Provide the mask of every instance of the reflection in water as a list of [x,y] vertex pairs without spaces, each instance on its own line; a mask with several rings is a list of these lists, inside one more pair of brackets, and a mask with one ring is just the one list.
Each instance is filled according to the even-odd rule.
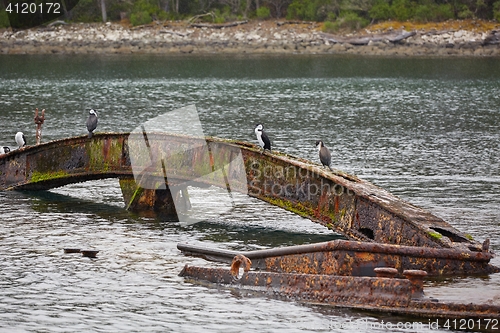
[[[99,109],[99,131],[130,131],[143,122],[180,107],[196,104],[205,134],[257,143],[253,131],[256,123],[264,123],[276,150],[318,162],[314,142],[321,138],[332,151],[332,166],[367,179],[412,203],[424,207],[481,242],[490,236],[493,251],[499,252],[500,130],[500,68],[496,59],[402,59],[307,56],[277,57],[172,57],[123,55],[116,57],[2,56],[0,63],[0,143],[14,147],[13,135],[20,130],[34,140],[33,109],[46,108],[43,141],[85,134],[86,108]],[[188,282],[177,276],[184,265],[213,265],[198,258],[183,256],[176,248],[177,242],[203,242],[210,247],[249,250],[322,241],[339,238],[322,226],[244,195],[233,208],[220,215],[216,201],[206,199],[215,188],[191,188],[192,201],[200,205],[202,222],[191,225],[178,224],[167,217],[140,215],[126,212],[117,179],[71,185],[46,192],[1,192],[0,256],[0,331],[163,331],[190,332],[201,329],[214,332],[247,330],[269,332],[335,331],[335,324],[356,322],[362,325],[347,332],[386,330],[361,328],[363,323],[407,321],[406,318],[299,304]],[[497,273],[486,278],[466,277],[427,281],[426,296],[446,300],[500,302],[500,277]],[[64,248],[99,249],[96,260],[62,252]]]

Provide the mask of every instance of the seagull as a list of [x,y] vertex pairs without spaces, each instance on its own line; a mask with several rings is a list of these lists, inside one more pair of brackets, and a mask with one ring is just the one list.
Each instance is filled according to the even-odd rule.
[[96,110],[92,109],[90,109],[88,118],[86,124],[89,133],[87,137],[92,138],[93,132],[96,129],[98,121],[97,114]]
[[316,147],[318,148],[319,156],[321,162],[323,166],[327,166],[330,170],[332,170],[330,166],[331,162],[331,154],[328,148],[325,146],[321,140],[317,140],[319,141],[316,141]]
[[254,131],[255,131],[256,136],[260,146],[264,149],[263,150],[264,152],[266,148],[267,149],[270,151],[271,151],[271,143],[268,136],[267,135],[264,131],[263,129],[263,125],[261,124],[257,124]]
[[15,140],[19,147],[20,148],[26,145],[26,142],[24,134],[21,132],[17,132],[15,136]]
[[0,146],[0,155],[6,154],[10,152],[10,148],[5,146],[4,147]]

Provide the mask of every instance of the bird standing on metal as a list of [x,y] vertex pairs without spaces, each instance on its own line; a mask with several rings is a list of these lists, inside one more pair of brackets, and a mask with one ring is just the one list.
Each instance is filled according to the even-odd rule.
[[254,131],[255,131],[256,136],[260,146],[263,148],[263,152],[266,149],[270,151],[271,151],[271,142],[269,138],[263,129],[263,125],[261,124],[257,124]]
[[5,146],[0,146],[0,155],[6,154],[10,152],[10,148]]
[[93,134],[93,131],[96,129],[98,121],[98,118],[96,110],[92,109],[90,109],[88,118],[86,124],[89,133],[87,137],[92,138]]
[[332,170],[330,166],[331,162],[331,154],[328,148],[325,146],[321,140],[317,140],[319,141],[316,141],[316,147],[318,148],[319,156],[321,162],[323,166],[327,166],[330,170]]
[[25,146],[26,144],[26,142],[24,134],[21,132],[17,132],[15,136],[15,140],[19,148],[21,148]]

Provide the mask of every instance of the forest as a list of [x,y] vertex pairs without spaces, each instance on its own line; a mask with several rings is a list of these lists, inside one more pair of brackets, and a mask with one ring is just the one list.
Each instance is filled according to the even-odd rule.
[[[213,23],[222,23],[240,20],[253,19],[263,20],[272,19],[279,19],[324,22],[325,26],[330,30],[345,29],[356,30],[377,22],[390,20],[420,22],[440,22],[448,20],[475,19],[500,21],[500,0],[64,0],[66,4],[73,2],[71,10],[65,10],[63,19],[69,22],[93,22],[124,21],[134,26],[149,24],[155,21],[195,19],[202,22]],[[4,0],[0,5],[0,27],[8,27],[9,23],[6,11],[7,5],[12,0]]]

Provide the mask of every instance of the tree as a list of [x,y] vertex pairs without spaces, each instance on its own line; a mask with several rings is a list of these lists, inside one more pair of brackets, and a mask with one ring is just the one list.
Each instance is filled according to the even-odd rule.
[[105,0],[100,0],[101,4],[102,21],[105,23],[107,20],[106,5]]
[[288,6],[291,2],[291,0],[267,0],[267,2],[268,4],[273,6],[275,10],[276,14],[276,18],[281,18],[282,12],[283,14],[283,8]]

